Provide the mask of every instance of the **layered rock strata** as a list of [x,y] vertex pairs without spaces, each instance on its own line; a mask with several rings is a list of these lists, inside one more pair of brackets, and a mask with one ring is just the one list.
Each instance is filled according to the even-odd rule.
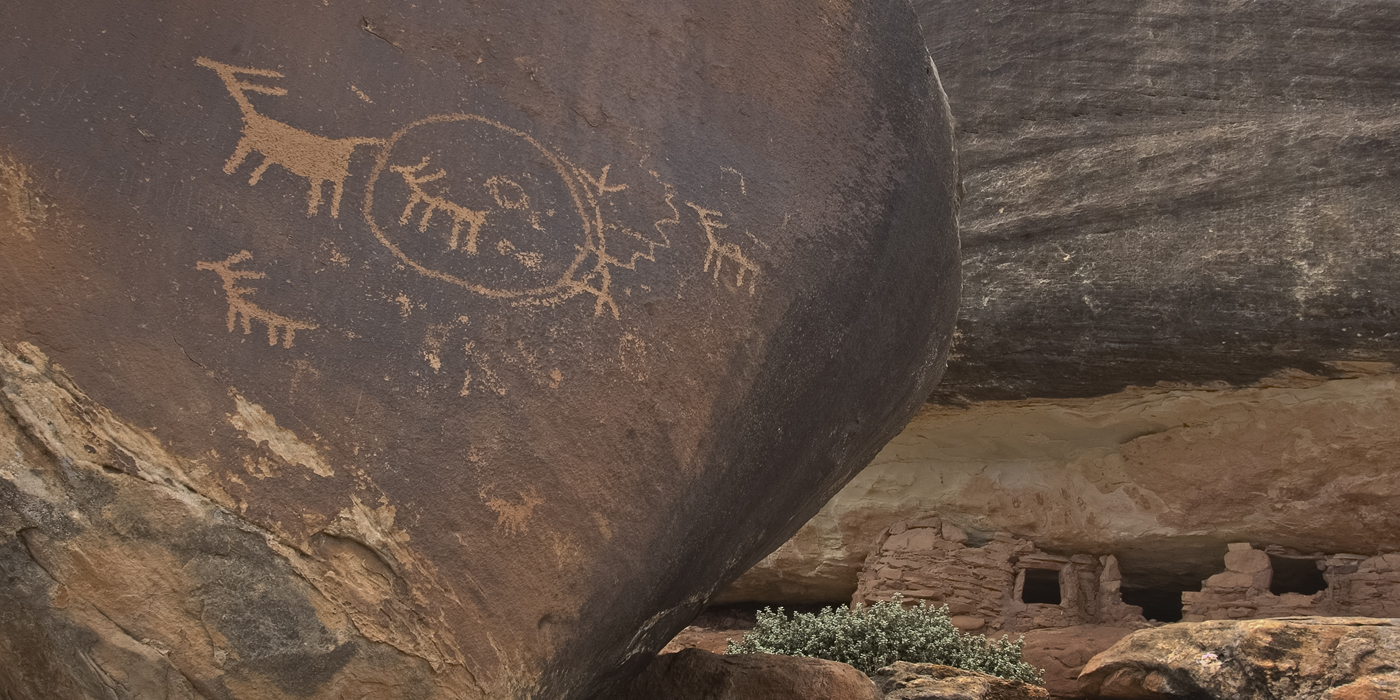
[[1302,551],[1375,553],[1397,550],[1399,488],[1392,468],[1397,414],[1393,378],[1366,374],[1400,360],[1400,282],[1390,233],[1400,216],[1400,64],[1391,59],[1400,5],[1375,0],[1301,3],[1187,3],[1152,0],[915,1],[956,117],[967,202],[962,217],[965,286],[956,347],[936,401],[811,523],[724,596],[731,600],[842,601],[855,589],[855,572],[883,530],[896,521],[935,511],[969,530],[1010,532],[1056,550],[1110,552],[1119,557],[1130,585],[1190,587],[1215,571],[1229,541],[1275,542]]
[[1161,381],[1247,385],[1287,369],[1337,377],[1332,361],[1399,361],[1400,287],[1391,232],[1400,215],[1400,64],[1390,58],[1400,22],[1400,6],[1385,0],[1214,3],[1165,0],[913,0],[956,118],[967,200],[962,222],[965,283],[957,347],[941,392],[970,401],[1104,395]]
[[1388,365],[1339,364],[1352,378],[1335,380],[1300,374],[1276,377],[1252,388],[1166,386],[1134,389],[1101,398],[983,402],[964,407],[928,406],[869,465],[792,538],[722,594],[732,601],[823,602],[849,600],[861,565],[893,523],[934,513],[977,538],[1005,531],[1048,551],[1112,554],[1119,560],[1125,587],[1191,590],[1219,569],[1229,542],[1265,542],[1305,552],[1349,552],[1371,556],[1400,549],[1400,480],[1390,456],[1400,450],[1400,384]]

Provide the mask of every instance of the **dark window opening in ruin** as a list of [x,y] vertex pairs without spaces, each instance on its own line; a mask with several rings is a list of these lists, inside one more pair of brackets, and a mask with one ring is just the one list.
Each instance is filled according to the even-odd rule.
[[1270,592],[1279,595],[1286,593],[1315,594],[1327,588],[1327,583],[1315,559],[1299,559],[1280,557],[1269,555],[1273,573]]
[[1181,621],[1183,614],[1182,588],[1128,588],[1121,588],[1121,599],[1126,604],[1142,607],[1144,619],[1165,623]]
[[1061,601],[1061,594],[1059,576],[1059,571],[1046,569],[1025,569],[1021,600],[1028,604],[1046,604],[1059,605]]

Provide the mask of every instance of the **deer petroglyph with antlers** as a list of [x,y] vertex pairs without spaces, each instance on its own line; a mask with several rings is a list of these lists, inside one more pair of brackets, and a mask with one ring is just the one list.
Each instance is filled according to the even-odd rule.
[[374,138],[328,138],[301,130],[257,113],[246,93],[255,93],[279,96],[287,95],[287,89],[248,82],[240,79],[240,75],[282,79],[285,74],[270,70],[238,67],[199,57],[195,63],[216,72],[242,112],[243,126],[241,139],[223,169],[226,174],[233,174],[249,155],[256,151],[264,158],[251,175],[249,184],[255,186],[270,165],[279,165],[296,175],[307,179],[309,184],[307,216],[314,216],[319,210],[324,182],[332,183],[331,217],[337,218],[351,158],[356,148],[362,145],[383,145],[385,140]]
[[722,242],[715,236],[715,230],[728,228],[727,224],[719,222],[715,217],[723,216],[720,212],[703,208],[693,203],[687,202],[687,206],[695,210],[708,241],[708,246],[703,265],[704,271],[710,272],[713,265],[713,276],[715,280],[721,280],[721,271],[725,260],[729,260],[737,269],[735,273],[735,289],[743,289],[747,277],[749,293],[754,294],[756,279],[760,273],[760,267],[745,255],[737,244],[729,242]]
[[400,174],[412,193],[410,198],[399,220],[400,225],[407,224],[415,208],[421,203],[427,206],[418,225],[418,232],[425,232],[435,213],[440,210],[445,211],[452,217],[453,223],[448,244],[449,249],[456,251],[459,247],[461,227],[465,223],[469,225],[464,250],[469,255],[476,255],[479,231],[486,221],[486,212],[469,209],[444,198],[428,194],[422,187],[422,183],[438,180],[444,177],[446,173],[442,168],[429,175],[418,174],[428,165],[429,157],[425,157],[415,166],[390,166],[390,170]]
[[236,323],[240,320],[244,335],[251,334],[251,320],[261,321],[267,326],[269,346],[276,345],[280,335],[283,348],[293,347],[295,331],[300,330],[313,330],[319,327],[315,324],[301,322],[264,309],[248,299],[256,290],[240,286],[239,281],[247,279],[265,279],[265,273],[245,270],[233,270],[232,266],[247,260],[251,257],[251,252],[244,250],[222,261],[214,262],[197,261],[196,268],[215,272],[220,278],[228,302],[227,328],[230,333],[234,331]]

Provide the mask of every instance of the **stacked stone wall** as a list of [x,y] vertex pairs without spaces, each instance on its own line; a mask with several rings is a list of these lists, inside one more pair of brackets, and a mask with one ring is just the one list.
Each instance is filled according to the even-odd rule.
[[[1082,625],[1143,622],[1140,608],[1123,604],[1119,592],[1121,581],[1115,557],[1078,554],[1067,556],[1040,551],[1029,541],[998,532],[987,542],[970,546],[968,535],[955,525],[934,517],[898,522],[887,530],[863,565],[853,603],[867,604],[890,599],[898,592],[907,601],[926,601],[934,606],[947,605],[955,625],[964,630],[1011,632]],[[1036,569],[1057,571],[1060,604],[1022,602],[1027,571]]]
[[1312,559],[1320,569],[1328,587],[1314,594],[1270,592],[1274,571],[1269,552],[1245,543],[1230,544],[1225,559],[1225,571],[1205,579],[1200,592],[1183,592],[1184,621],[1269,618],[1295,616],[1347,616],[1389,618],[1400,617],[1400,554],[1386,554],[1370,557],[1348,554],[1319,555],[1304,557],[1289,553],[1294,558]]

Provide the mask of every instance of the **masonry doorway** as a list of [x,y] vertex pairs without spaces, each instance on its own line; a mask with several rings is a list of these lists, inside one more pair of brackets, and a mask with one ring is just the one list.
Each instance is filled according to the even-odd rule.
[[1060,574],[1059,570],[1029,568],[1024,570],[1024,578],[1021,599],[1023,603],[1060,605],[1062,601],[1060,582]]

